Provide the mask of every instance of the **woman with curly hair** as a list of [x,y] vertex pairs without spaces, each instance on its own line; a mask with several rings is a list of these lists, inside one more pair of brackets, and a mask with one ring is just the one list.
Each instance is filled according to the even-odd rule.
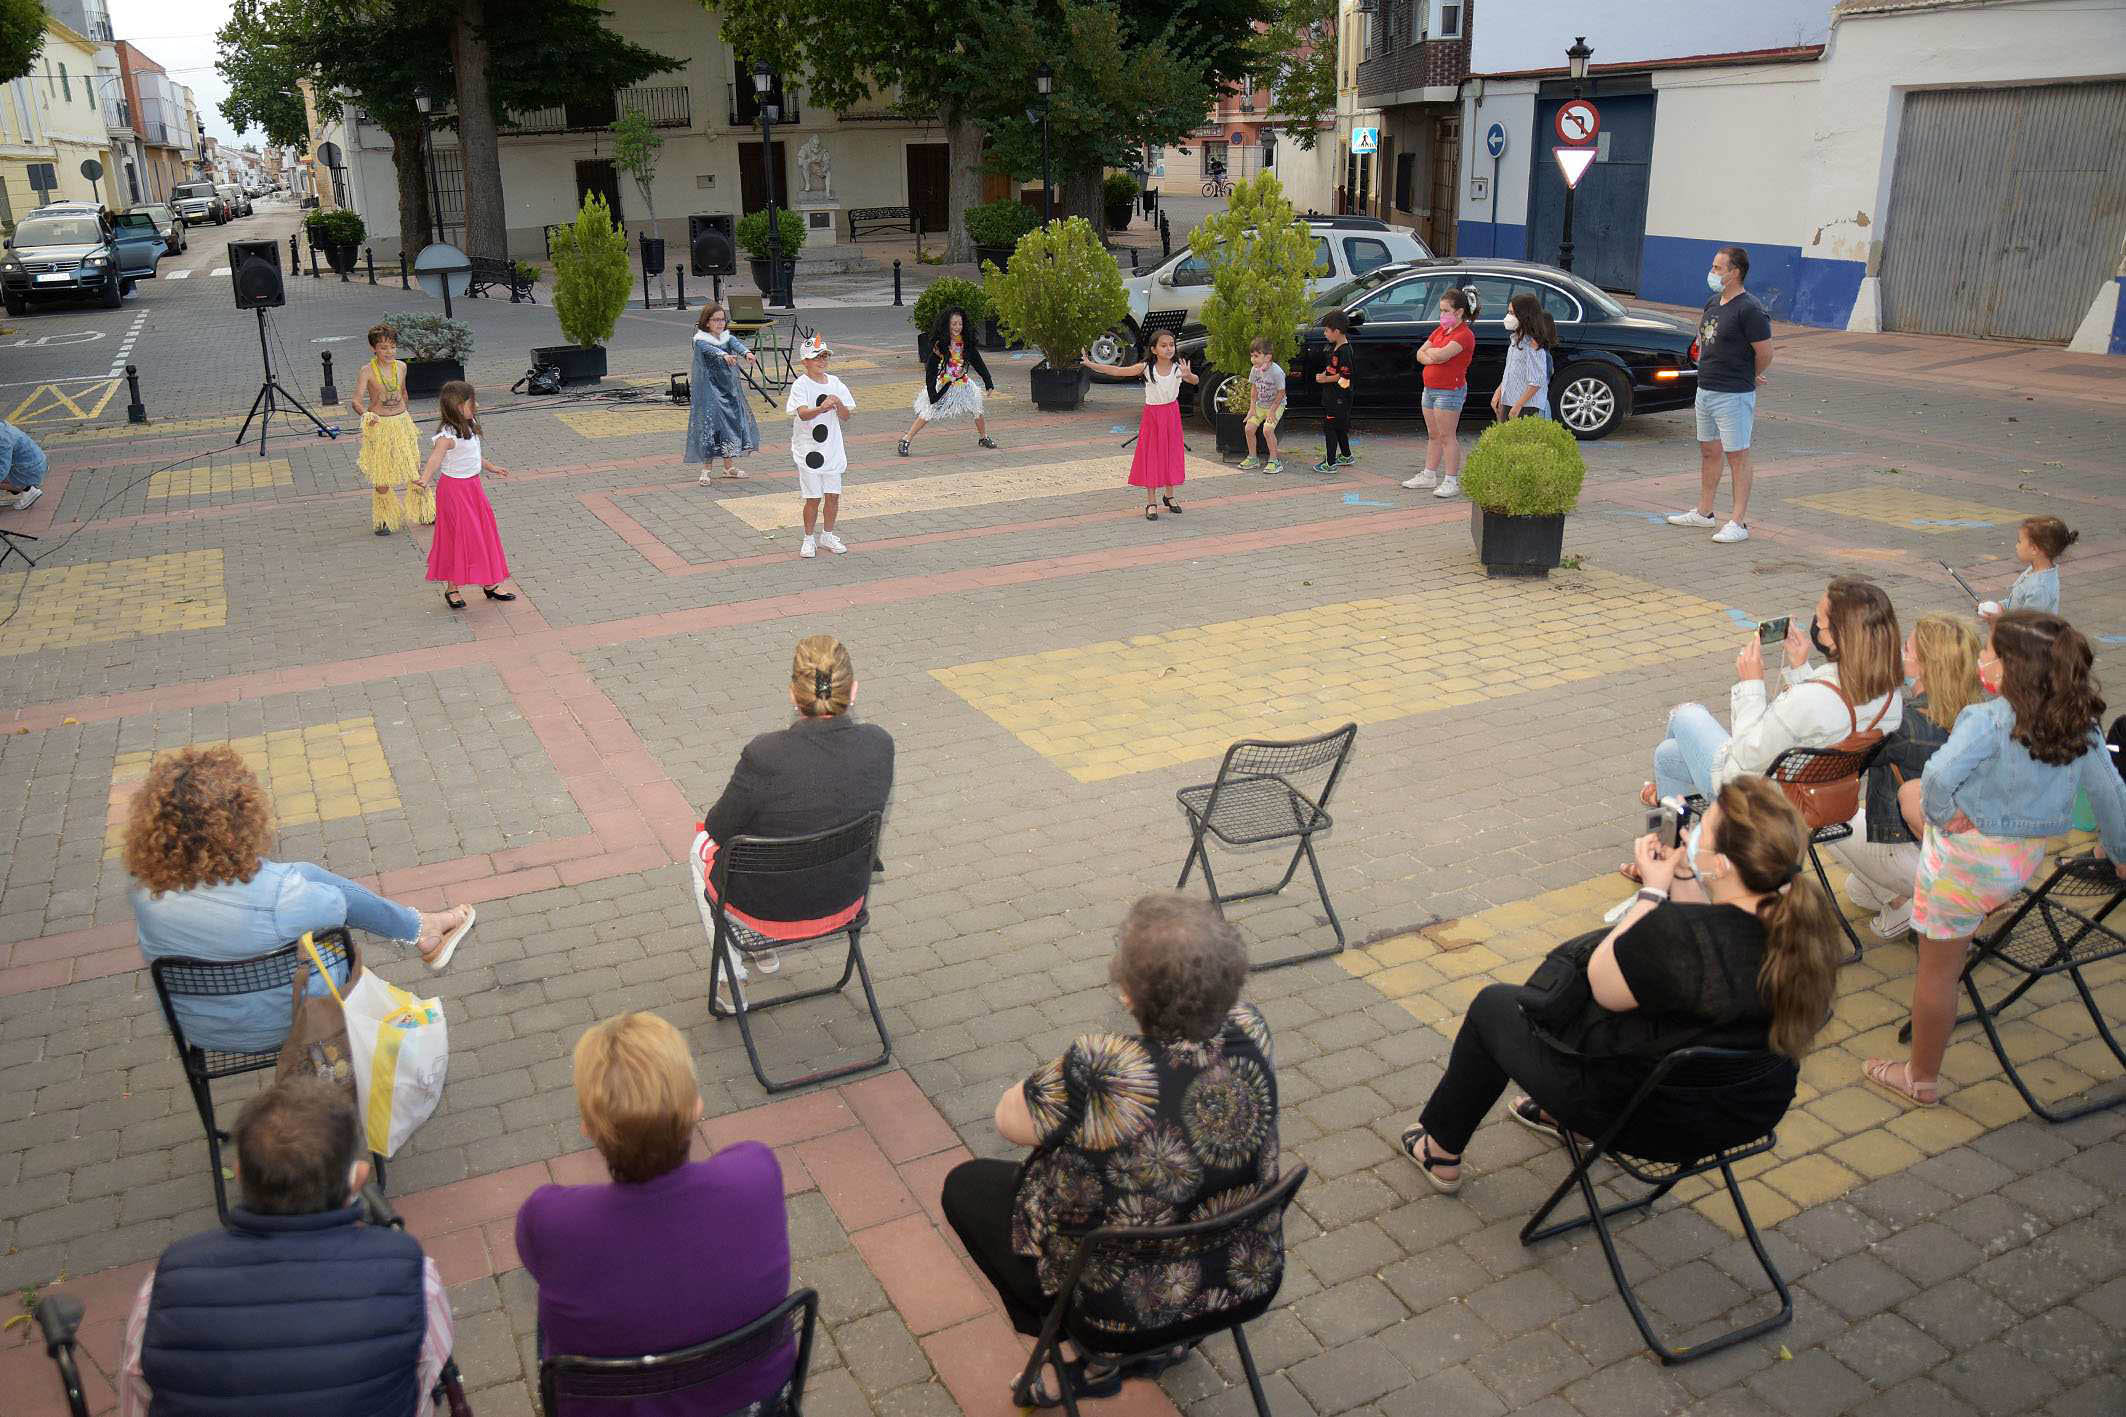
[[[475,921],[470,905],[430,916],[391,901],[311,863],[280,863],[264,857],[272,836],[268,798],[257,777],[232,748],[224,745],[180,749],[157,758],[129,805],[123,862],[137,884],[131,894],[141,951],[148,961],[167,956],[224,961],[270,953],[309,932],[347,926],[415,947],[431,970],[442,970]],[[290,994],[286,987],[249,993],[172,1000],[189,1042],[234,1053],[278,1049],[290,1024]],[[324,982],[313,978],[310,992],[324,993]]]
[[[1072,1231],[1104,1225],[1161,1226],[1207,1219],[1246,1203],[1278,1178],[1277,1096],[1268,1026],[1255,1007],[1239,1001],[1248,961],[1238,932],[1206,901],[1163,892],[1139,899],[1122,922],[1108,974],[1140,1032],[1089,1034],[1001,1096],[994,1122],[1005,1140],[1034,1149],[1024,1165],[983,1158],[958,1165],[943,1182],[942,1209],[1021,1333],[1037,1336],[1077,1253]],[[1251,1229],[1224,1251],[1130,1273],[1089,1270],[1081,1279],[1074,1311],[1084,1326],[1118,1333],[1117,1349],[1136,1357],[1082,1356],[1064,1360],[1079,1398],[1111,1396],[1128,1376],[1152,1376],[1181,1359],[1213,1319],[1274,1296],[1283,1274],[1281,1229]],[[1059,1405],[1059,1393],[1044,1379],[1032,1394],[1038,1406]]]
[[1868,1059],[1862,1072],[1866,1082],[1908,1106],[1931,1107],[1939,1101],[1939,1072],[1955,1017],[1957,990],[1969,942],[1989,914],[2013,899],[2043,863],[2046,839],[2071,830],[2077,790],[2085,792],[2094,811],[2104,852],[2126,879],[2126,784],[2113,764],[2099,725],[2106,706],[2092,671],[2093,652],[2086,638],[2056,614],[2010,609],[1992,623],[1987,651],[1978,661],[1979,682],[2000,697],[1971,705],[1959,714],[1947,741],[1927,762],[1923,779],[1906,783],[1899,796],[1905,816],[1923,836],[1911,917],[1920,952],[1913,985],[1911,1049],[1907,1060]]

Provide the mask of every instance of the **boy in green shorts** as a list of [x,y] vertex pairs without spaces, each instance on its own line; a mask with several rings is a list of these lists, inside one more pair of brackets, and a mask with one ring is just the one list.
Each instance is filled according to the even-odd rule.
[[1242,425],[1248,454],[1238,466],[1243,470],[1251,470],[1259,466],[1254,454],[1258,429],[1267,455],[1267,461],[1261,465],[1265,474],[1277,474],[1281,469],[1277,447],[1276,430],[1286,406],[1286,373],[1274,360],[1271,342],[1263,337],[1252,341],[1250,353],[1251,370],[1248,375],[1251,396],[1249,410]]

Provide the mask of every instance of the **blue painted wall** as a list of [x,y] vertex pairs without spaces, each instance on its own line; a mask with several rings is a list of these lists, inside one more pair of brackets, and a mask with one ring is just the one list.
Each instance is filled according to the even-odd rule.
[[2126,355],[2126,276],[2118,279],[2119,288],[2119,303],[2114,316],[2114,321],[2108,348],[2108,353],[2112,355]]
[[1526,227],[1520,224],[1502,222],[1495,224],[1484,221],[1459,220],[1457,226],[1456,253],[1469,258],[1498,257],[1525,260],[1526,240]]

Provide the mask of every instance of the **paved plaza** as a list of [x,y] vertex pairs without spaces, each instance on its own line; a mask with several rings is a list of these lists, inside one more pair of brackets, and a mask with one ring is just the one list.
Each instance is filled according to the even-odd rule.
[[[625,1009],[655,1009],[687,1032],[703,1076],[703,1148],[758,1137],[782,1156],[798,1278],[822,1294],[809,1414],[999,1414],[1020,1347],[941,1221],[938,1183],[958,1159],[1008,1154],[989,1121],[1000,1090],[1088,1030],[1124,1022],[1104,973],[1116,922],[1135,895],[1172,885],[1188,844],[1175,789],[1210,779],[1226,742],[1361,725],[1320,857],[1350,951],[1250,980],[1275,1032],[1286,1164],[1306,1163],[1280,1305],[1249,1330],[1278,1417],[1339,1414],[2109,1414],[2126,1411],[2126,1108],[2054,1128],[2029,1116],[1980,1036],[1957,1035],[1940,1109],[1902,1113],[1859,1083],[1859,1060],[1894,1049],[1915,958],[1908,944],[1874,945],[1851,967],[1775,1151],[1745,1167],[1747,1196],[1795,1296],[1791,1326],[1704,1361],[1665,1370],[1644,1349],[1591,1238],[1522,1247],[1519,1226],[1567,1170],[1562,1151],[1497,1118],[1478,1134],[1460,1195],[1433,1195],[1393,1142],[1437,1080],[1463,1007],[1612,905],[1666,708],[1696,698],[1722,714],[1746,627],[1809,608],[1835,573],[1876,576],[1904,618],[1970,608],[1945,565],[1986,596],[2007,587],[2017,517],[2051,512],[2083,533],[2063,568],[2065,613],[2096,640],[2116,710],[2126,698],[2126,363],[2039,347],[1784,328],[1760,408],[1752,540],[1730,547],[1661,522],[1697,491],[1690,414],[1652,415],[1593,445],[1563,569],[1546,580],[1486,580],[1471,551],[1468,505],[1401,490],[1423,449],[1411,426],[1359,424],[1356,468],[1319,477],[1312,426],[1288,419],[1285,474],[1240,473],[1193,420],[1185,515],[1147,524],[1124,484],[1137,391],[1097,385],[1080,412],[1035,412],[1023,355],[993,354],[992,453],[964,426],[936,425],[894,457],[921,374],[903,309],[815,309],[855,397],[842,555],[802,561],[784,418],[764,407],[751,480],[701,488],[678,456],[686,414],[660,398],[692,317],[632,310],[612,348],[614,399],[510,397],[531,346],[557,340],[550,307],[472,302],[489,454],[516,475],[490,488],[521,599],[452,613],[422,577],[427,534],[372,537],[354,447],[275,428],[266,451],[227,448],[257,383],[256,327],[204,265],[197,280],[153,292],[138,350],[152,421],[124,423],[125,400],[0,390],[52,454],[47,497],[0,526],[41,536],[42,565],[0,570],[0,1026],[0,1287],[80,1291],[97,1410],[104,1410],[129,1297],[164,1245],[215,1223],[204,1143],[131,929],[116,823],[155,751],[228,741],[258,768],[276,807],[280,858],[313,860],[425,909],[476,902],[480,923],[442,976],[381,940],[362,943],[384,977],[444,999],[453,1054],[441,1108],[389,1165],[390,1191],[450,1283],[459,1363],[480,1417],[534,1410],[534,1290],[510,1242],[516,1205],[538,1184],[603,1176],[578,1127],[568,1053],[585,1024]],[[856,712],[892,731],[900,757],[865,944],[895,1047],[890,1070],[769,1103],[730,1022],[713,1021],[685,849],[748,738],[785,722],[790,648],[817,631],[848,643],[862,684]],[[1689,1339],[1766,1305],[1732,1208],[1700,1185],[1618,1230],[1623,1261],[1665,1331]],[[364,327],[417,296],[305,277],[273,326],[290,386],[310,398],[326,350],[350,393]],[[2114,1062],[2063,983],[2012,1011],[2006,1038],[2047,1096],[2117,1082]],[[1235,1417],[1252,1409],[1223,1337],[1096,1411]],[[856,994],[767,1016],[757,1028],[771,1068],[857,1055],[869,1032]],[[1259,959],[1328,942],[1321,905],[1301,884],[1232,911]],[[0,1340],[0,1408],[62,1411],[43,1348],[17,1323]],[[1229,887],[1281,868],[1266,855],[1217,861]],[[831,978],[832,949],[786,964],[792,986]],[[2126,1018],[2126,969],[2096,980],[2111,1018]]]

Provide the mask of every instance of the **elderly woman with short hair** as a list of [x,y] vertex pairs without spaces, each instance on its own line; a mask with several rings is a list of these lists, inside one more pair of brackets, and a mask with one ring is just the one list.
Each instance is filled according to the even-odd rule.
[[[998,1293],[1016,1330],[1037,1336],[1075,1254],[1071,1232],[1106,1224],[1159,1226],[1203,1220],[1244,1203],[1278,1177],[1277,1097],[1269,1030],[1258,1009],[1239,1000],[1248,964],[1239,934],[1205,901],[1162,892],[1137,901],[1122,922],[1108,974],[1140,1032],[1089,1034],[1001,1096],[994,1121],[1005,1140],[1034,1149],[1023,1165],[984,1158],[963,1163],[946,1176],[941,1200],[946,1217]],[[1194,1263],[1082,1281],[1077,1303],[1089,1324],[1129,1335],[1129,1347],[1152,1355],[1131,1365],[1072,1360],[1076,1393],[1093,1398],[1115,1392],[1127,1375],[1151,1376],[1186,1351],[1160,1348],[1162,1331],[1182,1333],[1191,1322],[1270,1292],[1282,1278],[1282,1233],[1252,1229],[1226,1252]],[[1036,1389],[1038,1405],[1054,1405],[1055,1392]]]

